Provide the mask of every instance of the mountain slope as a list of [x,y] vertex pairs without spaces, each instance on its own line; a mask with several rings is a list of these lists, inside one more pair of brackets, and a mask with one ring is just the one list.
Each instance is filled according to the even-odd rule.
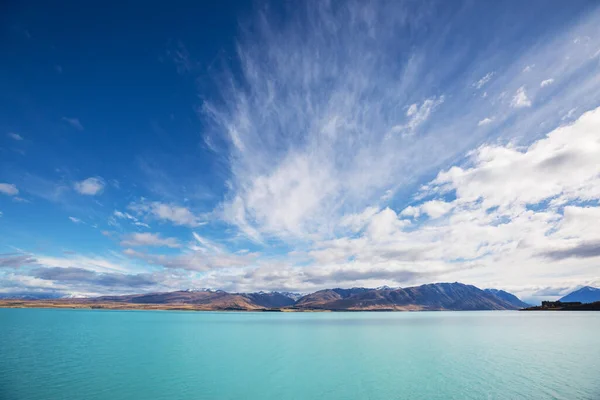
[[288,295],[282,293],[276,292],[259,292],[255,293],[240,294],[251,301],[252,303],[262,307],[269,308],[277,308],[286,307],[294,305],[296,301]]
[[90,299],[91,302],[120,302],[136,304],[178,304],[195,305],[202,309],[223,310],[231,310],[235,309],[244,310],[256,310],[264,308],[243,295],[237,294],[233,294],[222,291],[177,291],[173,292],[156,293],[137,295],[111,296],[106,296]]
[[493,289],[485,289],[486,292],[491,293],[503,300],[508,302],[519,308],[526,308],[531,306],[530,304],[526,303],[521,300],[516,296],[511,293],[507,292],[503,290]]
[[235,309],[250,310],[254,310],[266,308],[279,308],[291,306],[295,303],[295,300],[286,295],[276,292],[238,293],[230,293],[219,290],[200,290],[196,291],[188,290],[182,291],[145,294],[137,295],[109,296],[98,297],[89,300],[93,302],[121,302],[137,304],[182,304],[202,306],[217,310]]
[[600,289],[588,286],[585,286],[559,299],[559,301],[564,302],[571,302],[592,303],[600,300]]
[[344,289],[337,288],[335,289],[327,289],[315,292],[301,297],[295,304],[296,307],[311,308],[311,307],[320,308],[319,306],[323,304],[328,304],[340,300],[347,299],[353,296],[362,294],[371,290],[371,289],[360,288]]

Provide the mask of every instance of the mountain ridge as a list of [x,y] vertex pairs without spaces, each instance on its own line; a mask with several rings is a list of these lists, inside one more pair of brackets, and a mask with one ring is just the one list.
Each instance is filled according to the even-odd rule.
[[585,286],[566,295],[559,299],[559,301],[564,302],[571,302],[592,303],[600,301],[600,288],[596,288],[589,286]]
[[[510,293],[494,289],[483,290],[471,285],[455,282],[453,283],[435,283],[403,288],[340,288],[326,289],[301,296],[297,293],[277,292],[230,293],[222,290],[207,289],[110,296],[104,296],[82,299],[73,299],[47,300],[46,304],[54,303],[58,306],[78,306],[92,308],[124,308],[173,309],[262,311],[390,311],[493,310],[515,310],[523,308],[525,303]],[[38,300],[37,305],[43,304],[44,300]]]

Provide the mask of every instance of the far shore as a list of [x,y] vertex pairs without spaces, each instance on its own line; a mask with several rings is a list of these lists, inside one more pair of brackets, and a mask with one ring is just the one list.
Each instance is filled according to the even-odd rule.
[[[0,308],[27,308],[70,309],[105,310],[142,310],[157,311],[161,310],[168,311],[205,311],[258,312],[408,312],[431,311],[455,311],[457,310],[430,309],[415,307],[414,305],[406,307],[388,308],[342,309],[302,308],[295,307],[269,308],[238,308],[232,307],[224,308],[212,307],[201,304],[160,304],[138,303],[112,302],[100,302],[77,299],[30,300],[14,299],[2,299],[0,302]],[[485,310],[472,310],[475,311],[487,311]]]

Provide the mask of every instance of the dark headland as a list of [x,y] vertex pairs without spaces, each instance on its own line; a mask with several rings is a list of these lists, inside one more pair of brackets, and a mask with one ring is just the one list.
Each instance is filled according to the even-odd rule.
[[591,303],[571,302],[555,301],[543,301],[541,306],[537,306],[529,307],[522,310],[525,311],[600,311],[600,301],[595,302]]

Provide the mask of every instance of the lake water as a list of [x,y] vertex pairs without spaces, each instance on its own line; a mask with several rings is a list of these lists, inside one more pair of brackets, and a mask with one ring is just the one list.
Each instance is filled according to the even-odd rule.
[[600,399],[600,313],[558,312],[434,312],[406,313],[235,313],[26,309],[0,309],[0,400],[26,400],[83,399],[87,400],[212,399],[387,399]]

